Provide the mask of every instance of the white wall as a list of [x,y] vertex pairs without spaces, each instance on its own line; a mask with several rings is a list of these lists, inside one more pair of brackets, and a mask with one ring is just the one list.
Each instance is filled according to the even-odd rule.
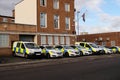
[[28,24],[33,25],[37,25],[37,0],[23,0],[22,2],[18,3],[15,7],[15,23]]

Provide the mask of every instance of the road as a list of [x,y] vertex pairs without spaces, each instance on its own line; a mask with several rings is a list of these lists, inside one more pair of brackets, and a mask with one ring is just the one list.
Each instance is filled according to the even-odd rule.
[[[13,66],[8,70],[7,69],[2,71],[0,71],[0,80],[120,80],[120,55],[104,55],[106,56],[88,57],[90,56],[84,57],[72,58],[66,59],[68,58],[61,60],[63,59],[56,60],[58,59],[52,60],[49,63],[49,64],[41,66],[42,65],[37,63],[36,62],[37,66],[33,66],[36,64],[31,64],[31,66],[26,66],[28,67],[20,68],[23,66],[17,66],[17,68]],[[62,61],[61,63],[59,62]],[[64,61],[65,59],[65,63]]]

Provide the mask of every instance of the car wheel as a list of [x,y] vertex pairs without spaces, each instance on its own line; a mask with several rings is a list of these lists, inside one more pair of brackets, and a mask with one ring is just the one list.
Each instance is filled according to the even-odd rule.
[[26,54],[23,56],[27,59],[30,57],[28,56],[30,55]]
[[83,56],[83,52],[81,51],[80,50],[80,55]]
[[49,53],[48,52],[46,56],[48,60],[50,58],[51,58]]
[[65,57],[69,57],[69,55],[67,51],[65,54]]
[[12,54],[15,58],[16,56],[16,52],[13,52]]

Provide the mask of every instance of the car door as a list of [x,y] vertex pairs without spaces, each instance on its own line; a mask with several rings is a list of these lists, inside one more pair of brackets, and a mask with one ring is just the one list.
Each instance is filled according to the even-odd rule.
[[23,43],[21,43],[20,52],[21,54],[25,54],[26,50],[25,51],[25,47]]
[[16,48],[16,53],[20,54],[20,45],[21,45],[18,41]]

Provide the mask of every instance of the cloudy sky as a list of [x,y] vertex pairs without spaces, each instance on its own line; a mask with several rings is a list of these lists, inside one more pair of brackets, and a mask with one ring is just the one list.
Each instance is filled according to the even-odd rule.
[[80,16],[80,22],[79,20],[80,25],[80,29],[82,33],[83,32],[85,31],[91,33],[98,33],[107,32],[111,32],[120,31],[120,0],[76,0],[75,4],[77,9],[77,10],[81,12],[80,15],[82,15],[86,10],[87,8],[86,17],[86,22],[83,22],[82,20]]
[[[111,32],[120,31],[120,0],[75,0],[75,4],[76,12],[75,14],[77,15],[77,11],[80,11],[78,18],[79,18],[79,21],[80,32],[98,33],[107,32]],[[2,15],[11,16],[12,14],[11,10],[12,11],[14,7],[14,5],[20,1],[22,0],[0,0],[0,15]],[[83,23],[81,15],[85,12],[86,12],[86,16],[85,17],[86,21],[84,22]],[[78,25],[77,23],[78,21],[76,20],[75,19],[76,23],[76,27]]]

